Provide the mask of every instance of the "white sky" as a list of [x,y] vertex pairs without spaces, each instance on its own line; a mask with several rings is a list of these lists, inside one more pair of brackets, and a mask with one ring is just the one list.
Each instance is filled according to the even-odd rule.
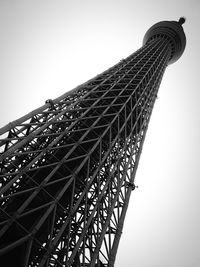
[[162,20],[176,20],[181,16],[186,16],[187,20],[184,26],[187,39],[186,50],[179,61],[168,67],[160,87],[159,96],[154,108],[136,177],[136,184],[140,187],[132,195],[117,256],[115,267],[198,267],[200,260],[200,208],[199,204],[200,196],[200,165],[199,161],[200,141],[200,108],[199,101],[200,95],[197,81],[200,57],[199,52],[199,27],[200,1],[196,0],[154,0],[131,0],[41,0],[0,0],[0,127],[24,115],[28,112],[44,104],[46,99],[55,98],[91,78],[129,55],[141,46],[143,37],[150,26]]

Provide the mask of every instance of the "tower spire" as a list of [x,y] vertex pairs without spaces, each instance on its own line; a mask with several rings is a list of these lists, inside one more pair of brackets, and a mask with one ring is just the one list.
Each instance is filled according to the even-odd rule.
[[185,17],[180,17],[179,21],[177,22],[181,25],[183,25],[185,23],[186,19]]

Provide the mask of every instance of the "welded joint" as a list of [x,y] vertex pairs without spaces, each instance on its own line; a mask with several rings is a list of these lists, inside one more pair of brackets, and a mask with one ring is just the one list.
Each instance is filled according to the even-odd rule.
[[50,108],[52,109],[56,109],[54,103],[52,99],[49,99],[45,101],[45,104],[50,104]]
[[137,186],[132,182],[126,182],[126,186],[129,188],[131,188],[131,190],[136,190],[134,189],[139,187]]

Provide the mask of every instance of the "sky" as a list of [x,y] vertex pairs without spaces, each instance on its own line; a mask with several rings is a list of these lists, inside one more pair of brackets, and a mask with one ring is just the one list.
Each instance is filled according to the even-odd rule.
[[163,20],[177,20],[182,16],[186,16],[186,23],[183,25],[187,40],[186,49],[180,60],[167,67],[161,84],[147,133],[135,181],[139,188],[132,193],[125,221],[122,235],[114,267],[198,267],[200,260],[200,165],[199,161],[200,149],[200,108],[199,101],[200,97],[198,80],[200,55],[199,51],[200,1],[196,0],[143,0],[137,1],[129,0],[11,0],[0,0],[0,127],[43,105],[48,98],[53,99],[72,89],[110,67],[129,55],[142,46],[142,40],[145,33],[153,24]]

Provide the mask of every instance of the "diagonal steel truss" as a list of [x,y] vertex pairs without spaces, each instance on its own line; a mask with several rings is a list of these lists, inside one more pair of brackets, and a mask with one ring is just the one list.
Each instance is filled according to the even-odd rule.
[[148,124],[159,86],[171,52],[171,47],[167,39],[159,37],[154,39],[127,58],[108,70],[68,93],[54,100],[48,100],[44,106],[32,112],[0,129],[0,147],[1,151],[0,158],[1,165],[0,184],[1,205],[0,212],[0,260],[10,266],[62,266],[73,267],[84,266],[90,267],[113,266],[131,191],[135,188],[134,179]]

